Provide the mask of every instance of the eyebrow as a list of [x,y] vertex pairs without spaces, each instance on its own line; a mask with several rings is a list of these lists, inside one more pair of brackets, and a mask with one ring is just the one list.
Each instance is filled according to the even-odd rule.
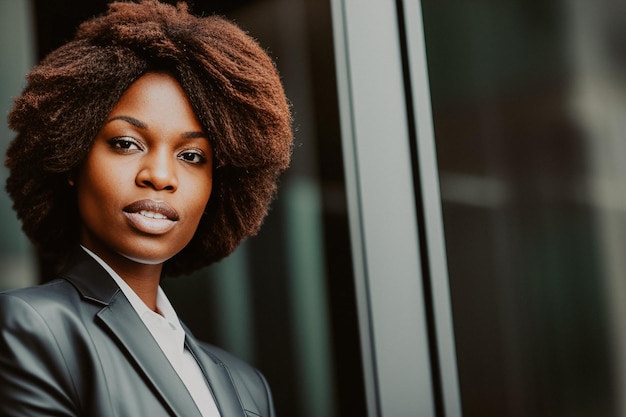
[[115,116],[108,120],[107,123],[117,120],[122,120],[136,127],[144,130],[148,129],[148,125],[143,122],[137,119],[130,116],[120,115],[119,116]]
[[209,139],[208,138],[208,135],[205,133],[201,131],[190,131],[192,132],[188,132],[184,133],[183,137],[186,139],[205,138]]
[[[115,116],[109,119],[107,123],[117,120],[122,120],[140,129],[144,130],[148,130],[148,125],[145,123],[133,117],[124,115],[118,115],[120,116]],[[190,131],[183,134],[184,139],[206,138],[208,139],[208,135],[202,131]]]

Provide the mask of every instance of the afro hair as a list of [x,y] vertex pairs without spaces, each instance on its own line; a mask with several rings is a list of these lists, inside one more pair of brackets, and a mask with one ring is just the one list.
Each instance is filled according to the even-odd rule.
[[170,275],[186,274],[229,255],[244,239],[257,233],[276,193],[279,176],[289,165],[293,142],[290,107],[274,62],[255,40],[233,23],[219,16],[200,17],[190,13],[185,2],[174,6],[154,0],[137,2],[113,2],[105,14],[82,23],[73,39],[51,53],[27,75],[27,86],[15,102],[9,116],[9,126],[18,134],[9,146],[5,163],[10,171],[6,186],[25,233],[45,258],[61,261],[79,241],[80,222],[74,189],[68,185],[68,180],[84,161],[95,137],[115,104],[134,81],[147,72],[164,71],[176,78],[188,97],[198,119],[210,138],[214,154],[213,191],[195,235],[185,248],[164,264],[164,273]]

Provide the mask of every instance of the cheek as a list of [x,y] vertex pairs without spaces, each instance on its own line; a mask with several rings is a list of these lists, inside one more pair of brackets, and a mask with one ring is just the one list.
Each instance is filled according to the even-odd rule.
[[190,181],[189,184],[193,184],[187,191],[188,194],[187,199],[190,208],[193,207],[193,212],[199,219],[204,212],[213,191],[213,182],[211,172],[207,172],[205,176],[197,177],[193,177],[193,181]]
[[194,194],[193,198],[187,201],[193,201],[193,215],[195,219],[199,222],[204,212],[209,201],[212,190],[210,186],[208,188]]
[[77,199],[80,212],[84,214],[87,212],[105,212],[109,210],[122,190],[121,183],[116,176],[122,174],[121,170],[113,171],[106,169],[104,164],[92,164],[88,162],[78,173],[76,185]]

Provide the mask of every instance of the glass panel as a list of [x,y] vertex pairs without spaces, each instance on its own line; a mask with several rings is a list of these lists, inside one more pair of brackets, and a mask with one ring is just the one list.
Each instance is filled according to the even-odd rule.
[[623,137],[626,104],[624,47],[626,16],[623,3],[610,1],[511,1],[443,2],[422,0],[441,190],[463,413],[465,417],[540,416],[624,416],[625,339],[626,201],[624,190],[626,147]]
[[[365,407],[351,256],[348,230],[335,82],[329,2],[310,0],[195,1],[190,1],[193,11],[206,14],[219,13],[234,19],[263,45],[276,60],[294,110],[296,142],[292,167],[282,178],[279,194],[260,233],[246,242],[229,258],[192,276],[166,281],[164,287],[181,317],[198,338],[223,347],[248,360],[261,369],[270,382],[278,415],[330,417],[341,415],[365,415]],[[35,0],[39,52],[40,58],[68,38],[79,22],[104,10],[108,1],[54,0]]]
[[[0,5],[0,113],[5,118],[0,124],[0,155],[4,155],[7,147],[15,134],[7,127],[6,117],[12,104],[12,98],[18,95],[24,84],[24,75],[33,64],[35,59],[31,7],[30,1],[22,1],[16,2],[2,1]],[[0,234],[0,270],[2,274],[0,280],[0,290],[24,286],[34,283],[37,267],[32,249],[27,240],[20,230],[20,225],[17,221],[15,213],[12,209],[12,202],[4,191],[0,194],[0,223],[2,227]],[[4,189],[4,184],[8,175],[8,171],[3,164],[0,170],[0,183]]]

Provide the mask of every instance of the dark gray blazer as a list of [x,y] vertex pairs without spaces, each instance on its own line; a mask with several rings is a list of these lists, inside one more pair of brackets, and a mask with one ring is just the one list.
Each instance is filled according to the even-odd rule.
[[[79,416],[84,417],[158,417],[163,416],[200,417],[200,413],[184,385],[116,283],[100,265],[82,250],[77,250],[70,267],[55,280],[45,285],[0,293],[0,416],[7,417]],[[187,331],[186,345],[198,361],[211,390],[222,417],[241,416],[274,416],[271,394],[264,378],[257,370],[220,349],[200,343]]]

